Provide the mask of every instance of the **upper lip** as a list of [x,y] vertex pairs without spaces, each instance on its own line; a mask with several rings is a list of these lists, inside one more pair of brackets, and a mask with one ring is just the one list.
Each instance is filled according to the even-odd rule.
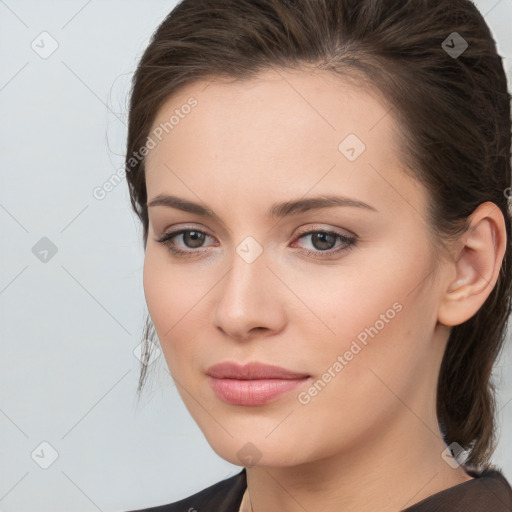
[[207,375],[217,378],[228,378],[244,380],[271,379],[295,379],[309,377],[309,375],[304,373],[294,372],[278,366],[265,364],[257,362],[253,362],[243,365],[233,362],[223,362],[212,366],[206,371]]

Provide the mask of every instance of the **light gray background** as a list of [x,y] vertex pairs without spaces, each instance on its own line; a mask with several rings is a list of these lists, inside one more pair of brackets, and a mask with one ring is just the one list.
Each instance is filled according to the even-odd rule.
[[[100,201],[92,193],[123,167],[128,89],[131,76],[152,32],[177,2],[157,0],[90,0],[70,1],[0,0],[0,134],[1,154],[0,221],[1,232],[0,297],[0,512],[118,511],[172,502],[238,472],[240,468],[216,456],[183,405],[161,356],[150,366],[153,377],[139,405],[135,398],[140,363],[133,353],[141,340],[145,306],[142,285],[143,256],[140,227],[130,209],[125,179]],[[499,390],[501,438],[494,460],[512,483],[512,355],[509,347],[495,372]],[[511,78],[512,34],[512,0],[483,0],[476,2],[493,31]],[[44,263],[31,250],[45,236],[58,248]],[[39,466],[51,463],[52,448],[59,456],[46,470]],[[44,59],[51,46],[57,42],[56,52]]]

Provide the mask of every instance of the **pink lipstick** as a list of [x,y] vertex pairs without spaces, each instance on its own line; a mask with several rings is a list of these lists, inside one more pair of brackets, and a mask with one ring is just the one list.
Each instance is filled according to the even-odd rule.
[[307,374],[292,371],[281,367],[254,362],[242,366],[233,362],[224,362],[210,367],[206,372],[213,390],[219,398],[228,403],[235,405],[254,406],[268,403],[284,393],[291,391],[301,385],[311,377]]

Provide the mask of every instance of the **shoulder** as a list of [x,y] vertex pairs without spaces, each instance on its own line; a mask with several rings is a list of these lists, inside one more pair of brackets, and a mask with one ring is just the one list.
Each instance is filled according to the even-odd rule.
[[218,482],[202,490],[195,494],[174,503],[144,509],[129,511],[132,512],[200,512],[203,510],[209,510],[214,505],[217,512],[238,512],[239,507],[246,487],[246,474],[245,468],[237,474],[231,477]]
[[512,488],[504,476],[501,469],[495,466],[490,466],[484,469],[470,468],[466,470],[473,479],[440,492],[425,499],[408,508],[403,512],[427,512],[431,511],[442,512],[512,512]]

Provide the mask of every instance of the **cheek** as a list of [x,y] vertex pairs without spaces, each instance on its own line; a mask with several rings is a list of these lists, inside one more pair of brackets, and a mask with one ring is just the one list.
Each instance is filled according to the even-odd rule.
[[387,266],[382,262],[382,272],[358,274],[355,270],[340,277],[339,285],[332,281],[321,287],[313,278],[309,283],[310,308],[326,314],[323,318],[335,334],[319,329],[319,322],[304,318],[299,328],[302,346],[297,348],[297,353],[306,353],[315,373],[312,385],[303,389],[297,398],[296,419],[299,430],[315,417],[315,425],[309,427],[312,432],[328,425],[336,425],[333,433],[323,433],[329,440],[324,446],[327,456],[332,447],[331,443],[343,445],[348,442],[367,439],[369,429],[378,428],[402,413],[404,408],[398,396],[408,402],[408,397],[414,395],[424,364],[429,358],[429,341],[432,335],[432,301],[427,287],[418,286],[419,277],[429,264],[428,260],[410,259],[408,267],[401,264],[390,259]]
[[172,265],[166,257],[161,255],[159,251],[148,248],[144,262],[143,277],[144,292],[149,312],[163,351],[171,372],[173,372],[173,363],[186,357],[194,348],[192,337],[196,333],[190,331],[191,324],[198,330],[201,326],[196,322],[205,322],[205,315],[199,315],[201,302],[208,290],[208,285],[187,272],[182,271],[180,265]]
[[173,276],[163,261],[148,247],[144,261],[143,274],[143,282],[145,298],[151,318],[156,329],[160,333],[172,326],[172,320],[176,312],[176,306],[180,303],[176,299],[178,290],[177,281],[173,277],[179,278],[179,275]]
[[[310,264],[306,267],[291,266],[279,268],[281,279],[291,291],[281,293],[281,298],[289,301],[289,305],[295,305],[290,311],[309,333],[309,341],[317,339],[335,345],[339,342],[342,344],[362,333],[363,339],[365,330],[374,326],[383,334],[392,325],[405,327],[404,318],[411,315],[414,303],[419,306],[424,299],[415,292],[421,291],[421,284],[429,272],[432,257],[427,253],[425,240],[416,240],[416,243],[398,252],[393,244],[357,249],[334,265],[314,265]],[[408,313],[400,314],[398,309],[404,309]],[[308,336],[303,337],[306,341]]]
[[[372,369],[396,390],[406,388],[414,377],[414,373],[423,359],[427,358],[436,317],[435,299],[429,289],[428,277],[431,265],[431,258],[424,241],[418,240],[416,244],[397,254],[394,246],[377,248],[356,254],[338,267],[312,267],[311,271],[292,281],[292,271],[287,275],[287,282],[294,282],[294,291],[298,297],[303,297],[307,310],[295,314],[299,343],[296,353],[309,354],[317,379],[329,371],[340,377],[333,379],[334,384],[329,384],[330,392],[325,393],[325,400],[336,395],[361,397],[380,396],[378,402],[382,401],[382,384],[369,369]],[[341,364],[337,356],[342,356]],[[325,380],[329,380],[329,375],[325,375]]]

